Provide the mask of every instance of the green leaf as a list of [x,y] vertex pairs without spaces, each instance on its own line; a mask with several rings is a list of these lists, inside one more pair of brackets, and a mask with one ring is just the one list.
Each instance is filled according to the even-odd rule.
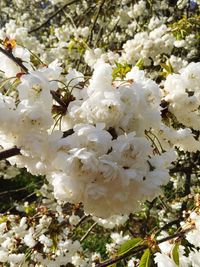
[[121,255],[129,251],[133,248],[138,245],[143,241],[142,238],[138,237],[139,238],[134,238],[130,240],[127,241],[121,245],[118,251],[117,255]]
[[172,253],[172,257],[176,265],[179,266],[179,243],[176,243],[173,248]]
[[166,66],[168,65],[164,63],[160,63],[161,67],[167,71],[168,73],[170,71],[168,66]]
[[114,80],[119,77],[119,78],[124,79],[126,75],[131,69],[131,68],[127,63],[123,64],[115,62],[116,67],[113,69],[113,73],[112,74],[113,80]]
[[145,250],[140,260],[139,267],[150,267],[150,255],[151,257],[150,249],[149,248]]
[[136,62],[135,66],[137,66],[140,70],[143,69],[144,65],[144,62],[142,58],[141,58]]

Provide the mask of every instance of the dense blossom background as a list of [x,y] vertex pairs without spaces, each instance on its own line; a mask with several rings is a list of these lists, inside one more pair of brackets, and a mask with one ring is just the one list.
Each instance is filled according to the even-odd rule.
[[56,0],[44,1],[0,0],[0,176],[1,180],[0,199],[0,266],[73,267],[138,267],[200,267],[200,191],[199,180],[200,156],[200,0],[95,0]]

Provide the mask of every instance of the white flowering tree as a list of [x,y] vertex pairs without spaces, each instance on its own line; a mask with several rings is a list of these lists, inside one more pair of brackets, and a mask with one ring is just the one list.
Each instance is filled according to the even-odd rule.
[[59,0],[43,1],[12,1],[12,9],[8,0],[3,0],[0,4],[1,9],[0,50],[0,154],[1,178],[0,201],[2,205],[0,220],[0,265],[5,266],[34,266],[41,267],[52,266],[82,267],[86,266],[101,267],[111,266],[144,267],[156,266],[161,267],[200,267],[200,195],[199,179],[200,123],[200,64],[199,59],[200,1],[149,1],[145,0],[133,1],[129,0],[117,1],[63,1]]

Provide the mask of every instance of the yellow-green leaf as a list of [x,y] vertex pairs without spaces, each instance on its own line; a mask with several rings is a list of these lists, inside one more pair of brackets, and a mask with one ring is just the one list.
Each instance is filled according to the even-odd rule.
[[115,262],[114,264],[107,266],[110,267],[116,267],[117,266]]
[[120,246],[120,247],[117,254],[120,255],[121,255],[129,251],[136,246],[140,244],[141,244],[142,240],[142,238],[138,237],[139,238],[134,238],[130,240],[128,240]]
[[176,243],[173,248],[172,253],[172,257],[176,265],[179,266],[179,243]]
[[131,68],[127,63],[123,64],[115,62],[116,66],[113,70],[113,71],[112,75],[113,79],[114,80],[119,77],[119,78],[124,79],[126,75],[131,69]]
[[149,248],[145,250],[140,260],[139,267],[150,267],[150,255],[151,257],[150,249]]
[[139,69],[143,69],[144,65],[144,60],[141,58],[136,62],[135,67],[136,65]]

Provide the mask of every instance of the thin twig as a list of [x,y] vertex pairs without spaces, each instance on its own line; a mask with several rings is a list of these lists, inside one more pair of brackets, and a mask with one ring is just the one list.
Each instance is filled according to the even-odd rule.
[[47,24],[55,17],[61,12],[68,6],[78,1],[79,0],[74,0],[72,1],[67,3],[60,8],[56,11],[45,21],[40,25],[38,27],[34,28],[27,32],[30,34],[39,30],[45,26]]
[[51,90],[50,91],[50,92],[53,98],[59,105],[65,109],[67,108],[67,105],[65,103],[59,96],[55,91]]
[[100,14],[102,8],[106,1],[107,0],[102,0],[99,5],[99,8],[98,9],[95,17],[94,20],[90,33],[89,38],[88,36],[88,40],[87,39],[86,44],[87,42],[88,41],[89,46],[90,45],[92,41],[94,29],[95,29],[96,23]]
[[11,190],[0,192],[0,196],[12,193],[23,191],[28,189],[28,186],[23,187],[18,189]]
[[175,225],[179,226],[180,224],[181,218],[177,219],[174,219],[176,220],[170,221],[170,222],[166,224],[162,227],[156,232],[156,235],[160,233],[161,231],[165,230],[174,225]]
[[81,239],[80,242],[83,242],[89,234],[93,228],[97,225],[97,222],[96,222],[93,224],[92,225],[87,231]]
[[88,220],[86,219],[90,218],[90,215],[86,215],[82,216],[78,223],[75,225],[75,228],[77,228],[81,225],[83,221]]

